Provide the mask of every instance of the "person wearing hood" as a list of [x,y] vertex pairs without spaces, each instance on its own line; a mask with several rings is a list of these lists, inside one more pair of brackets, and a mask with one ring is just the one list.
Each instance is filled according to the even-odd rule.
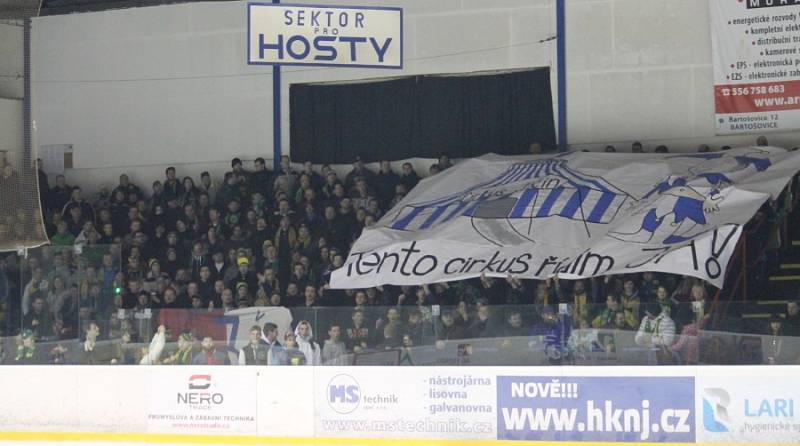
[[635,343],[640,346],[650,348],[664,348],[669,347],[673,343],[675,336],[675,324],[659,303],[648,303],[645,307],[645,316],[642,320],[638,331],[635,336]]
[[655,349],[656,360],[658,364],[665,365],[674,365],[678,358],[674,357],[669,348],[673,343],[676,331],[675,324],[660,304],[651,302],[644,306],[645,315],[642,320],[638,331],[635,336],[635,343],[639,346],[651,349]]
[[299,322],[295,329],[296,340],[299,350],[305,354],[308,365],[321,365],[321,350],[318,344],[314,341],[312,329],[307,321],[304,320]]

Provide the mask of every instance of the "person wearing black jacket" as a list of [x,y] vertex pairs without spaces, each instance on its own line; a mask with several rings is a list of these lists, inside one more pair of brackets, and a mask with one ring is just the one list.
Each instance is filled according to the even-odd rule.
[[415,171],[410,163],[407,162],[402,165],[402,173],[400,178],[399,183],[405,186],[407,192],[412,190],[416,186],[420,180],[419,176]]
[[74,187],[71,192],[70,199],[65,205],[62,211],[62,215],[66,220],[71,213],[70,210],[74,207],[80,208],[80,217],[87,221],[95,222],[95,212],[93,206],[82,197],[81,191],[81,187]]
[[374,189],[379,202],[384,209],[388,209],[388,206],[394,196],[396,185],[400,183],[400,178],[396,173],[391,170],[391,165],[389,161],[385,160],[380,162],[380,170],[375,176],[373,181],[374,185]]
[[197,280],[200,276],[200,271],[202,267],[211,267],[211,259],[208,258],[203,242],[197,240],[192,247],[192,257],[189,265],[191,268],[191,278]]
[[303,170],[299,173],[302,175],[308,175],[311,181],[311,185],[315,191],[320,192],[323,187],[325,183],[323,176],[318,173],[313,169],[313,165],[310,161],[306,161],[303,165]]
[[176,175],[176,171],[174,167],[168,167],[165,171],[166,178],[163,184],[163,192],[164,196],[168,199],[172,197],[178,198],[183,196],[185,191],[181,182],[177,179]]
[[441,326],[437,334],[437,345],[440,341],[457,340],[466,338],[466,332],[463,327],[455,323],[456,318],[459,314],[455,311],[450,312],[443,312],[440,317]]
[[50,310],[46,306],[45,297],[38,293],[34,293],[30,311],[23,316],[22,323],[23,328],[30,330],[36,339],[49,338],[52,334],[52,319]]
[[414,346],[419,346],[424,345],[425,337],[426,333],[431,332],[429,323],[424,321],[423,313],[417,308],[411,308],[408,313],[407,322],[404,327],[403,336],[409,336]]
[[127,201],[131,194],[136,195],[138,199],[142,196],[140,188],[134,184],[130,182],[129,178],[127,174],[121,174],[119,178],[119,183],[117,187],[111,193],[112,197],[118,192],[116,191],[121,191],[124,195]]
[[237,273],[226,285],[232,289],[238,288],[240,283],[245,283],[249,290],[258,290],[258,280],[256,274],[250,270],[248,257],[241,256],[237,258]]
[[47,208],[49,201],[49,191],[50,193],[49,181],[47,175],[42,168],[42,160],[37,157],[36,164],[38,181],[39,191],[40,204],[43,214],[47,215]]
[[482,299],[477,302],[477,310],[475,316],[471,321],[470,325],[467,327],[466,332],[468,338],[490,338],[498,336],[499,329],[495,320],[492,314],[492,309],[485,300]]
[[800,302],[796,301],[788,301],[786,309],[787,307],[784,323],[787,335],[792,336],[800,337]]
[[48,194],[49,201],[48,205],[50,209],[54,210],[59,213],[62,213],[64,207],[70,200],[72,189],[73,188],[66,183],[65,175],[58,175],[56,178],[56,185],[52,188]]
[[252,194],[259,191],[264,197],[271,197],[274,189],[272,188],[274,180],[272,177],[272,173],[266,168],[265,160],[259,156],[254,162],[254,171],[250,174],[248,186],[249,188],[249,193]]

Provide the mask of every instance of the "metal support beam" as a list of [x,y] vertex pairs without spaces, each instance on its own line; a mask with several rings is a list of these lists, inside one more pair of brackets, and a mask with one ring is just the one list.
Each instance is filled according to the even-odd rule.
[[567,104],[566,59],[565,6],[566,0],[556,0],[557,43],[557,92],[558,114],[558,150],[561,152],[567,151],[568,144],[567,137]]
[[[281,149],[281,140],[282,142],[281,127],[281,65],[274,65],[273,68],[273,138],[273,168],[276,173],[280,167]],[[281,0],[272,0],[272,4],[279,4]]]

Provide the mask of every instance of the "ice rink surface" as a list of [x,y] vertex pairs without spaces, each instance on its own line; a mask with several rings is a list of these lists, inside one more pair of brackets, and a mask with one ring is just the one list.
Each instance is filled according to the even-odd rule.
[[[276,446],[298,446],[302,445],[317,446],[343,446],[349,444],[348,442],[337,440],[330,441],[309,439],[300,441],[289,441],[264,439],[263,441],[250,441],[227,443],[206,442],[204,441],[171,443],[161,442],[127,442],[90,440],[84,441],[0,441],[0,445],[5,446],[99,446],[103,445],[118,446],[179,446],[202,445],[231,446],[251,445]],[[380,441],[368,442],[359,440],[356,445],[379,445],[385,443]],[[438,444],[442,445],[445,444],[454,445],[454,442],[439,442],[433,441],[430,443],[423,443],[434,445]],[[395,440],[389,444],[398,444]],[[414,442],[414,446],[421,443]]]
[[201,445],[233,446],[250,445],[277,446],[299,446],[303,445],[314,446],[373,446],[407,445],[422,446],[449,446],[497,444],[512,444],[522,446],[528,442],[488,441],[429,440],[402,440],[394,439],[390,440],[340,439],[297,439],[293,440],[271,439],[256,440],[248,438],[244,441],[239,441],[228,443],[212,442],[213,439],[190,442],[161,442],[157,441],[147,442],[106,441],[98,440],[74,441],[0,441],[0,446],[97,446],[101,445],[122,446],[178,446]]
[[[202,445],[232,446],[251,445],[276,446],[297,446],[301,445],[320,446],[345,446],[347,443],[340,441],[313,440],[311,439],[300,442],[296,441],[285,441],[264,439],[263,442],[255,442],[217,443],[204,442],[180,443],[142,442],[92,441],[94,440],[80,441],[6,441],[0,442],[1,446],[99,446],[103,445],[118,446],[179,446]],[[359,441],[357,445],[373,444],[378,445],[382,443],[378,441],[368,443]],[[432,445],[439,444],[446,444],[453,445],[453,442],[441,443],[434,442],[429,443]]]

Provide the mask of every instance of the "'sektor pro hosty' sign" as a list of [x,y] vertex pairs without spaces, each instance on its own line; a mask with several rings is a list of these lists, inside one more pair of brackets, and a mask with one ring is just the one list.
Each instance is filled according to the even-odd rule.
[[248,64],[289,65],[317,65],[385,68],[402,68],[403,52],[402,12],[401,8],[315,5],[249,3],[248,8]]
[[420,284],[481,276],[539,278],[558,276],[567,279],[652,270],[695,276],[721,287],[726,267],[744,225],[767,199],[776,197],[800,167],[800,154],[776,148],[754,147],[714,153],[661,155],[585,153],[572,152],[552,157],[505,157],[490,155],[464,162],[420,183],[411,193],[357,240],[344,266],[333,273],[333,288],[357,288],[387,284]]

